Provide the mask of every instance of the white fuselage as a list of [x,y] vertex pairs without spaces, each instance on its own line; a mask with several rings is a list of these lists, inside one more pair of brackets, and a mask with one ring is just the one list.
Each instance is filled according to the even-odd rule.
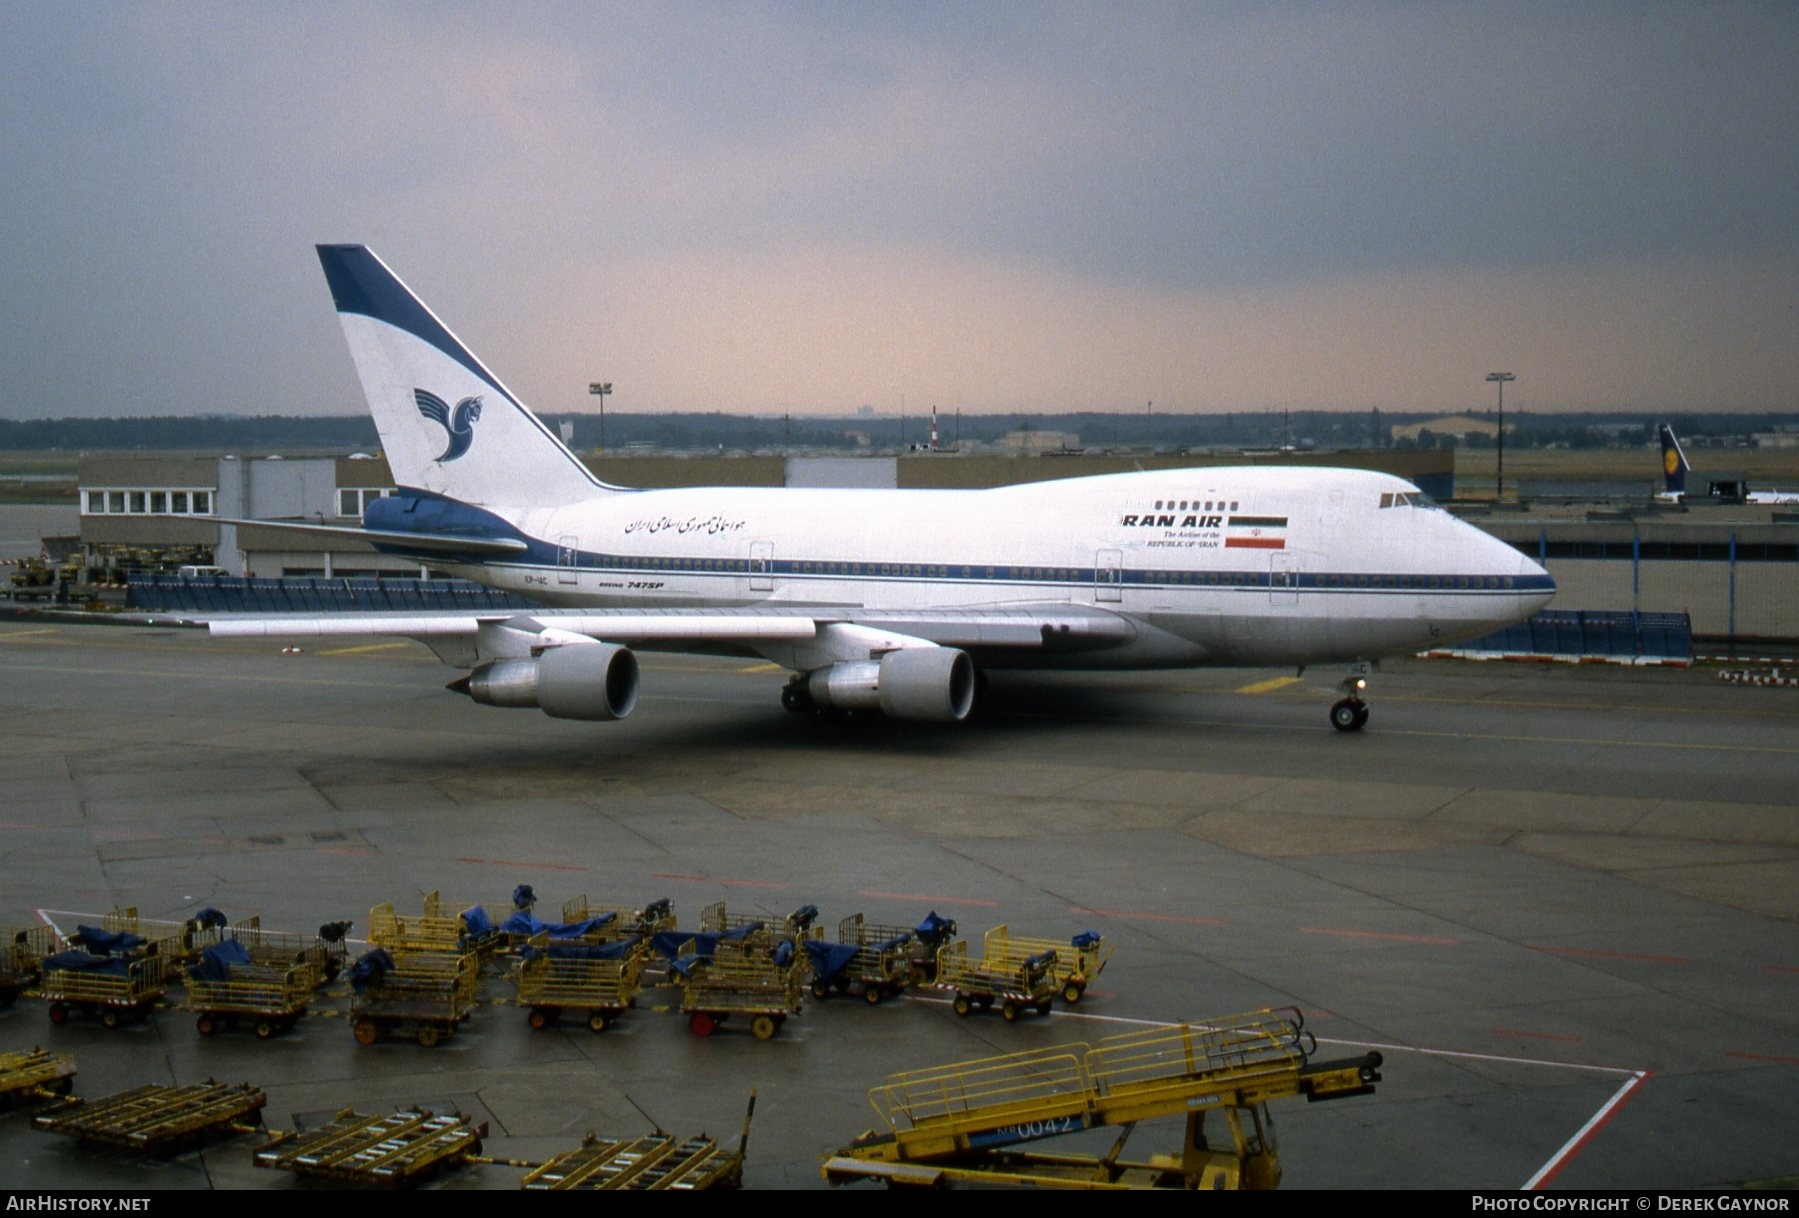
[[1548,601],[1554,588],[1543,569],[1514,548],[1436,509],[1411,484],[1390,475],[1354,470],[1236,467],[1132,473],[971,491],[709,488],[605,493],[572,506],[539,509],[491,507],[532,543],[526,556],[459,565],[456,572],[560,606],[651,609],[768,607],[908,613],[1086,605],[1122,615],[1138,625],[1135,638],[1103,649],[1051,656],[1032,650],[970,648],[983,663],[1097,668],[1314,662],[1377,657],[1479,635],[1526,617]]

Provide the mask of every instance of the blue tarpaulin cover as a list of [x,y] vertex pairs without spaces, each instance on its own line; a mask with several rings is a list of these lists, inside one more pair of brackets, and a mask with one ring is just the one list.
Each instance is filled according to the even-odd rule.
[[500,930],[509,934],[523,934],[529,936],[547,932],[551,940],[578,939],[601,929],[615,921],[616,913],[608,913],[576,923],[551,924],[539,921],[526,910],[521,909],[508,917],[500,926]]
[[529,885],[521,884],[515,888],[512,897],[514,908],[520,910],[529,910],[536,904],[536,898],[533,888]]
[[956,924],[953,920],[942,918],[932,910],[914,931],[917,937],[928,946],[936,948],[956,933]]
[[595,944],[551,941],[546,949],[541,950],[529,944],[520,952],[524,958],[529,959],[542,955],[557,959],[584,959],[617,960],[628,958],[638,947],[640,940],[634,938],[607,943]]
[[130,953],[147,942],[143,937],[127,932],[112,932],[84,925],[78,925],[76,934],[72,940],[86,947],[89,952],[101,956]]
[[223,928],[228,925],[228,919],[221,911],[211,906],[201,909],[192,920],[204,929]]
[[854,944],[835,944],[817,940],[806,940],[803,947],[811,959],[819,981],[828,982],[837,976],[859,950]]
[[766,925],[762,922],[758,921],[744,926],[725,931],[719,937],[720,941],[735,942],[740,941],[763,931]]
[[791,962],[795,952],[794,943],[792,939],[786,939],[777,945],[772,954],[773,961],[779,967],[785,967]]
[[896,950],[906,946],[910,943],[912,936],[908,934],[895,937],[880,944],[872,945],[872,950],[879,952],[884,952]]
[[82,951],[69,951],[47,957],[43,962],[44,971],[74,970],[98,972],[119,976],[128,976],[131,961],[121,958],[111,958]]
[[363,955],[351,967],[348,973],[349,982],[356,993],[361,994],[372,984],[378,982],[385,973],[393,969],[395,963],[391,955],[384,949],[376,948]]
[[495,933],[495,925],[482,906],[476,906],[462,912],[461,918],[467,934],[478,939],[487,937]]
[[1078,949],[1087,949],[1097,946],[1101,941],[1102,937],[1097,931],[1089,930],[1075,935],[1071,940],[1071,945]]
[[205,948],[198,961],[189,968],[189,974],[196,980],[211,982],[223,982],[228,980],[233,966],[251,964],[251,956],[247,948],[238,940],[228,939]]
[[798,930],[803,930],[810,927],[820,915],[817,905],[807,904],[794,911],[789,918],[789,925]]
[[710,958],[721,936],[715,934],[674,931],[656,933],[651,939],[651,947],[653,951],[672,961],[681,956],[684,947],[691,943],[693,947],[693,955]]

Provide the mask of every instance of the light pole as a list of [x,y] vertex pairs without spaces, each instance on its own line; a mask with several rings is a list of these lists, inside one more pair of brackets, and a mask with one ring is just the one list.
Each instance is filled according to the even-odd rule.
[[613,385],[609,382],[594,382],[589,384],[589,392],[591,396],[598,396],[600,405],[599,422],[599,438],[598,451],[604,452],[604,408],[605,398],[613,392]]
[[1498,390],[1497,470],[1497,484],[1495,504],[1503,501],[1503,453],[1504,431],[1503,396],[1504,384],[1515,380],[1515,375],[1509,372],[1493,372],[1484,377],[1488,383],[1496,383]]

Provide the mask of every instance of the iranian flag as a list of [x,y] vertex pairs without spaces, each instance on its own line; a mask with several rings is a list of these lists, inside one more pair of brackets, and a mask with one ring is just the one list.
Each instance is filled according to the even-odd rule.
[[1284,549],[1288,518],[1283,516],[1232,516],[1228,522],[1224,544],[1226,548],[1274,549]]

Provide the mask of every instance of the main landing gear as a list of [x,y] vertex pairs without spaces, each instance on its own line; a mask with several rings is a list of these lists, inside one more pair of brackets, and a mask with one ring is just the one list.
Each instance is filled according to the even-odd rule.
[[1362,696],[1367,687],[1367,665],[1361,664],[1356,666],[1340,685],[1347,695],[1334,703],[1330,709],[1330,720],[1333,727],[1342,732],[1360,731],[1368,723],[1369,709]]

